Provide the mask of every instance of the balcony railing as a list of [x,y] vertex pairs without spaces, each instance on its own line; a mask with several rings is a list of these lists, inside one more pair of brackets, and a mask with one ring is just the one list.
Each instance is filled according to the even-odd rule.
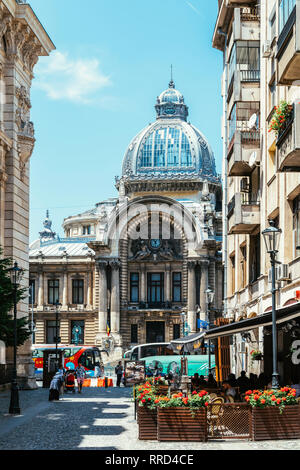
[[277,150],[277,171],[282,172],[286,172],[290,171],[295,172],[300,172],[300,102],[294,104],[292,112],[278,136],[276,144]]
[[250,234],[254,232],[260,224],[260,201],[259,194],[251,193],[236,193],[234,197],[231,200],[228,205],[228,233],[233,234]]
[[241,81],[244,82],[260,82],[260,70],[242,70],[240,71],[241,77]]
[[260,19],[260,13],[258,5],[253,7],[245,7],[241,8],[241,20],[244,21],[259,21]]

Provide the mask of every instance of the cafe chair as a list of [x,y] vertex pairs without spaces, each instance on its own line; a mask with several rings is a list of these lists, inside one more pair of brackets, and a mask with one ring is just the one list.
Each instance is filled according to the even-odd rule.
[[211,435],[214,436],[214,429],[215,425],[222,433],[221,422],[221,416],[222,418],[224,412],[223,410],[224,398],[220,397],[217,397],[211,401],[208,408],[207,417],[208,426],[211,427]]

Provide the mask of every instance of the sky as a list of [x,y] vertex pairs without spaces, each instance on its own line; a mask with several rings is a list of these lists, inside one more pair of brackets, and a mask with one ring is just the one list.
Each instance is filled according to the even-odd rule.
[[212,48],[212,37],[217,14],[217,0],[40,0],[28,0],[31,6],[57,48],[49,57],[41,57],[34,70],[34,78],[31,93],[31,118],[35,127],[36,145],[31,159],[30,218],[30,241],[37,239],[48,208],[54,231],[63,237],[62,221],[66,217],[77,214],[94,207],[96,203],[111,197],[116,197],[115,176],[120,176],[124,154],[130,142],[137,133],[155,119],[155,104],[157,96],[169,86],[171,63],[176,88],[182,92],[189,107],[189,121],[203,132],[215,152],[217,171],[221,173],[222,142],[221,137],[221,116],[222,112],[221,89],[222,57],[220,52]]

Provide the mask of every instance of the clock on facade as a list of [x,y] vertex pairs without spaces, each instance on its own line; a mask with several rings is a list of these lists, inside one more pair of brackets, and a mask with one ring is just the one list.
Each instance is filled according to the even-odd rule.
[[156,248],[156,249],[160,247],[161,243],[161,240],[159,239],[151,239],[150,244],[152,248]]

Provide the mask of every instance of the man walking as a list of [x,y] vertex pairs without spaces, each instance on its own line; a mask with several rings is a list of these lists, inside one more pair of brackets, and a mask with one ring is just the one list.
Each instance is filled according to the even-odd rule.
[[75,370],[76,377],[78,386],[78,393],[81,393],[82,389],[83,382],[86,377],[86,373],[84,367],[81,365],[83,364],[79,364]]
[[122,363],[120,360],[118,364],[115,368],[115,372],[117,376],[117,386],[120,387],[122,377],[123,373],[123,368]]

